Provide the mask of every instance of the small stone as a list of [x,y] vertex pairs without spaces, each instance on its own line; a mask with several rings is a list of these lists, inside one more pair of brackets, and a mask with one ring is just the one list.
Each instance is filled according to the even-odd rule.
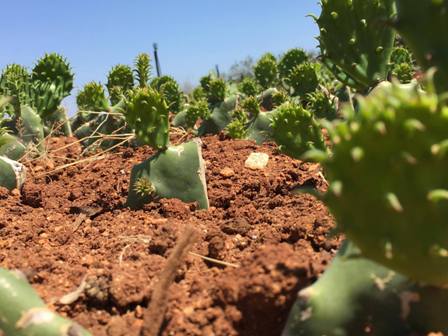
[[235,174],[234,170],[228,167],[223,168],[220,172],[220,175],[224,177],[231,177]]
[[264,169],[267,165],[269,160],[269,155],[264,153],[259,153],[255,152],[250,154],[248,158],[245,162],[245,167],[251,169],[256,170],[260,170]]

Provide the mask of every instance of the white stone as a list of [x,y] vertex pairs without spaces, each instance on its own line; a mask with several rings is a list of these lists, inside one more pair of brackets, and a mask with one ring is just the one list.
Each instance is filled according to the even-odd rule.
[[269,159],[269,155],[264,153],[260,153],[254,152],[255,153],[251,153],[245,162],[245,167],[251,169],[255,170],[259,170],[263,169],[267,166]]

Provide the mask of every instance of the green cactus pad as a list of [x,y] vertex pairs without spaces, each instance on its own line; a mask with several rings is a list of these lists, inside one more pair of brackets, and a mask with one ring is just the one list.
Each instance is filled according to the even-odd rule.
[[334,143],[332,156],[323,165],[332,184],[326,197],[327,203],[336,219],[340,230],[359,246],[365,256],[415,280],[434,285],[448,285],[448,227],[445,222],[448,217],[446,193],[448,186],[446,171],[448,164],[447,141],[448,127],[448,109],[439,105],[438,97],[432,92],[424,93],[414,84],[402,85],[386,83],[379,86],[366,98],[360,100],[359,112],[355,115],[349,108],[346,112],[348,120],[337,125],[330,133]]
[[18,160],[23,157],[26,151],[26,147],[24,145],[17,137],[8,133],[0,134],[0,156],[5,156],[13,160]]
[[[322,11],[319,18],[315,18],[320,30],[319,42],[324,59],[330,60],[333,65],[342,70],[353,82],[358,90],[365,91],[380,81],[386,79],[390,54],[392,50],[395,35],[390,23],[395,15],[395,9],[394,0],[321,0]],[[336,74],[337,76],[338,69],[334,69]]]
[[[168,147],[165,151],[158,152],[157,154],[140,164],[133,167],[131,174],[129,193],[127,203],[128,206],[134,209],[140,208],[145,204],[156,198],[176,198],[186,202],[198,202],[200,208],[205,209],[209,207],[205,177],[205,169],[202,157],[200,140],[197,139],[177,146]],[[141,185],[153,185],[152,192],[142,196]]]
[[19,121],[18,130],[21,138],[25,144],[31,143],[38,144],[41,150],[45,149],[43,141],[44,137],[44,132],[42,122],[40,117],[31,107],[24,105],[26,106],[21,106],[21,113]]
[[150,145],[158,151],[167,147],[169,140],[169,108],[162,94],[151,88],[143,88],[136,91],[132,98],[132,100],[128,105],[126,115],[126,119],[131,126],[135,129],[136,135],[139,142]]
[[250,140],[254,140],[257,144],[261,144],[268,141],[273,141],[273,131],[271,125],[273,119],[277,112],[277,109],[269,112],[261,112],[252,120],[250,122],[247,128],[246,138]]
[[288,100],[288,98],[287,94],[282,91],[281,91],[276,88],[269,88],[260,94],[258,97],[259,98],[261,107],[266,111],[270,111],[276,108]]
[[0,186],[4,187],[10,190],[16,189],[20,189],[25,181],[26,175],[26,168],[20,163],[16,161],[10,159],[4,156],[0,156]]
[[60,316],[48,309],[29,284],[20,274],[0,268],[0,296],[2,300],[0,307],[0,332],[5,335],[12,336],[90,336],[90,333],[76,323]]
[[277,61],[274,55],[270,53],[266,53],[260,58],[254,67],[254,73],[256,80],[261,87],[265,90],[273,86],[277,83],[278,77],[278,70]]
[[282,152],[294,158],[301,158],[304,153],[312,149],[316,149],[325,151],[326,149],[322,132],[319,124],[313,117],[312,113],[306,110],[300,105],[293,103],[285,103],[278,108],[276,113],[273,118],[271,124],[273,137]]
[[305,62],[291,69],[288,75],[284,80],[285,83],[290,90],[291,95],[296,96],[303,96],[316,90],[319,84],[316,69],[316,64],[308,62]]
[[318,89],[317,91],[307,94],[305,98],[306,103],[306,107],[309,111],[313,113],[316,118],[323,118],[331,121],[337,118],[337,101],[338,101],[337,97],[331,95],[327,92],[322,91]]
[[300,292],[299,297],[290,314],[283,336],[323,336],[338,336],[367,335],[372,336],[426,334],[430,332],[448,332],[448,323],[446,318],[445,309],[448,303],[448,290],[431,287],[420,286],[400,275],[368,259],[362,257],[359,250],[351,243],[345,243],[329,267],[316,283]]
[[111,105],[115,105],[122,99],[122,95],[126,95],[128,91],[133,89],[134,84],[134,80],[133,73],[131,67],[122,64],[118,64],[111,69],[108,74],[106,86],[109,94]]
[[[442,32],[448,31],[448,3],[443,0],[397,0],[398,17],[395,25],[399,33],[404,39],[412,51],[420,65],[426,69],[436,66],[439,72],[435,77],[435,82],[439,91],[444,92],[448,91],[448,35]],[[418,18],[418,25],[415,24],[415,18]]]
[[207,101],[203,100],[201,100],[193,103],[186,108],[185,121],[185,125],[189,128],[194,128],[194,127],[196,123],[199,119],[203,120],[207,120],[210,116],[211,114],[208,105]]

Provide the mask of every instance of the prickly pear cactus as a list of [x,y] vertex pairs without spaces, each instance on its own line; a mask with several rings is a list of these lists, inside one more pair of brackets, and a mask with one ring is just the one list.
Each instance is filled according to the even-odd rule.
[[[435,76],[435,82],[439,92],[448,92],[448,36],[442,32],[448,31],[448,2],[444,0],[398,0],[397,5],[398,17],[395,23],[396,28],[414,54],[418,62],[423,68],[428,69],[435,66],[439,71]],[[418,25],[415,24],[415,17],[418,17]]]
[[445,335],[448,331],[448,325],[444,308],[448,303],[448,290],[419,285],[403,276],[362,256],[358,248],[352,243],[346,242],[341,249],[329,267],[316,283],[300,292],[298,300],[291,311],[283,336],[323,336],[340,336],[365,335],[373,336],[396,335],[426,335],[432,332],[441,332]]
[[364,92],[380,81],[386,79],[390,54],[392,50],[395,34],[390,24],[395,14],[394,0],[321,0],[322,11],[319,18],[315,18],[320,30],[319,43],[324,60],[328,60],[336,67],[335,72],[341,69],[352,80],[357,90]]
[[319,84],[316,69],[316,64],[308,62],[304,62],[290,70],[290,71],[287,77],[285,77],[284,81],[290,90],[291,95],[296,96],[303,96],[316,90]]
[[270,53],[266,53],[260,58],[254,67],[254,73],[256,80],[261,87],[265,90],[275,85],[278,79],[278,68],[277,61],[274,55]]
[[108,74],[106,86],[108,90],[110,98],[111,105],[115,105],[122,99],[121,95],[126,95],[128,91],[132,89],[134,85],[134,79],[132,69],[126,65],[120,64],[113,67]]
[[182,93],[178,84],[172,77],[168,76],[156,77],[151,83],[151,86],[160,92],[163,96],[167,103],[169,107],[170,112],[177,113],[180,111],[182,103]]
[[260,100],[260,104],[263,109],[267,111],[269,111],[273,110],[281,105],[288,100],[288,96],[286,93],[275,88],[271,88],[267,90],[266,90],[259,95],[258,98]]
[[226,95],[227,86],[225,81],[220,78],[213,78],[210,76],[206,76],[201,79],[201,86],[203,89],[209,104],[215,106],[224,102]]
[[16,189],[20,189],[24,183],[26,178],[26,170],[25,166],[18,162],[10,159],[5,156],[0,156],[0,186],[4,187],[10,190]]
[[0,307],[0,332],[5,335],[24,336],[90,336],[90,333],[76,323],[58,315],[46,307],[44,303],[20,273],[0,268],[0,296],[2,300]]
[[4,132],[0,131],[0,156],[5,156],[10,159],[17,161],[22,158],[26,151],[25,145],[15,136],[11,134]]
[[127,205],[134,209],[139,208],[152,200],[162,198],[176,198],[188,202],[198,202],[201,209],[207,209],[209,206],[205,176],[205,168],[201,152],[201,144],[199,139],[197,139],[177,146],[171,146],[140,164],[133,167],[131,177]]
[[78,94],[76,98],[78,109],[88,111],[105,111],[109,108],[109,103],[106,97],[104,88],[102,84],[97,82],[92,81],[86,84],[83,88]]
[[[365,256],[415,280],[434,285],[448,285],[448,227],[445,223],[448,216],[448,181],[445,176],[448,163],[448,109],[439,105],[438,97],[432,92],[425,93],[419,90],[417,84],[399,85],[386,82],[379,86],[366,98],[360,100],[359,112],[355,115],[347,110],[347,122],[340,123],[330,132],[334,143],[333,154],[324,164],[331,187],[325,199],[337,221],[339,229],[359,247]],[[429,91],[432,86],[427,84]]]
[[301,158],[304,153],[312,149],[316,149],[325,151],[326,147],[320,126],[311,113],[298,104],[292,103],[285,103],[277,109],[277,111],[271,123],[273,137],[282,152],[294,158]]
[[140,88],[143,88],[148,86],[151,69],[150,58],[149,54],[145,53],[140,53],[136,58],[134,64],[135,68],[134,70],[136,79]]
[[256,81],[252,78],[248,77],[246,77],[238,84],[238,88],[240,92],[247,96],[256,96],[258,92],[258,89]]
[[294,48],[287,51],[281,58],[278,64],[278,68],[279,74],[281,78],[287,78],[292,70],[296,67],[307,61],[308,61],[308,56],[304,50],[298,48]]
[[144,88],[142,89],[137,89],[130,102],[127,107],[126,118],[127,122],[135,129],[137,140],[142,143],[147,144],[158,150],[164,149],[168,146],[169,138],[169,108],[162,94],[152,88]]

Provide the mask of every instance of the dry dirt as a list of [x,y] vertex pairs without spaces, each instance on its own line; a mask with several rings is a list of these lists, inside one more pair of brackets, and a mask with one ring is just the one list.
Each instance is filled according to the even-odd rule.
[[[333,226],[332,218],[323,204],[308,194],[291,192],[296,188],[303,187],[324,191],[326,187],[318,166],[294,160],[278,153],[274,145],[258,146],[248,141],[237,141],[214,136],[203,138],[203,154],[207,167],[208,190],[211,208],[207,211],[197,210],[194,204],[186,204],[178,200],[161,200],[147,205],[143,210],[131,211],[125,205],[131,167],[152,155],[151,148],[121,148],[116,152],[97,159],[54,171],[63,165],[78,160],[82,149],[69,138],[50,138],[48,158],[28,163],[28,180],[22,191],[0,191],[0,266],[24,271],[33,286],[46,302],[60,313],[75,320],[98,336],[137,335],[143,322],[142,317],[150,299],[157,278],[177,240],[189,224],[195,228],[199,237],[185,261],[179,269],[169,292],[169,303],[160,335],[231,335],[250,336],[279,335],[298,291],[311,284],[327,265],[339,244],[339,238],[328,239],[327,235]],[[249,154],[256,151],[267,153],[270,159],[266,169],[256,171],[245,168],[244,163]],[[84,280],[87,288],[73,304],[60,304],[59,299],[77,288]]]

